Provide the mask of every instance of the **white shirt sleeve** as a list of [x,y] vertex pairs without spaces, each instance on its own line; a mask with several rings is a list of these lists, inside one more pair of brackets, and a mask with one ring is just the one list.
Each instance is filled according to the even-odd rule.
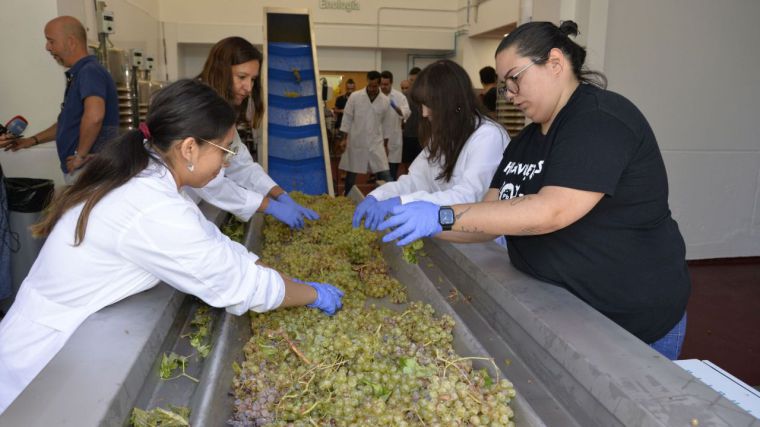
[[139,217],[117,238],[117,247],[123,256],[166,283],[184,292],[197,296],[210,305],[217,307],[226,307],[228,312],[239,315],[251,310],[261,312],[274,309],[282,303],[285,293],[285,286],[279,272],[256,264],[258,257],[239,244],[232,241],[220,232],[216,226],[205,219],[197,207],[185,201],[176,199],[155,205],[141,212]]
[[233,143],[238,145],[238,154],[232,157],[229,164],[224,170],[224,175],[240,186],[260,194],[264,196],[277,184],[272,180],[258,163],[254,162],[251,155],[246,146],[242,142],[238,133],[235,132]]
[[217,207],[236,216],[240,220],[245,222],[249,221],[261,204],[263,200],[263,195],[240,186],[225,176],[222,170],[218,175],[203,188],[184,187],[183,189],[194,201],[200,198]]
[[487,191],[496,169],[501,161],[505,149],[510,139],[502,127],[487,121],[473,133],[465,144],[455,166],[451,181],[447,183],[435,180],[441,170],[439,165],[431,166],[427,159],[428,155],[427,148],[411,165],[408,174],[401,177],[396,182],[386,183],[369,194],[380,200],[400,196],[402,204],[414,201],[427,201],[440,205],[449,205],[481,201]]

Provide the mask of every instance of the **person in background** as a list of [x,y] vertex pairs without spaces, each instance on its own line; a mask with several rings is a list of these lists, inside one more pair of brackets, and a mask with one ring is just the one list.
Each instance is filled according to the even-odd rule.
[[384,124],[388,122],[386,116],[393,114],[388,97],[380,94],[380,84],[381,74],[376,71],[370,71],[367,75],[367,85],[365,89],[353,93],[346,104],[341,129],[343,136],[341,144],[345,148],[339,164],[339,169],[346,171],[344,195],[347,195],[355,183],[357,173],[374,172],[378,180],[389,182],[394,180],[389,171],[389,166],[385,148],[385,142],[389,133]]
[[87,317],[106,306],[153,287],[161,281],[182,291],[197,296],[209,305],[226,308],[228,312],[241,316],[249,311],[264,312],[281,307],[310,306],[332,315],[341,307],[342,292],[328,284],[300,282],[259,264],[257,256],[222,234],[214,224],[205,219],[199,208],[179,192],[184,186],[201,188],[217,175],[233,153],[235,112],[228,102],[217,95],[213,89],[195,80],[180,80],[159,91],[150,106],[147,121],[109,145],[87,165],[76,182],[56,198],[41,222],[33,227],[36,234],[47,238],[29,274],[22,283],[14,304],[0,324],[0,414],[4,411],[61,348]]
[[496,53],[497,70],[506,82],[506,95],[532,122],[508,146],[483,202],[443,206],[421,201],[396,207],[392,216],[377,229],[395,228],[383,240],[398,239],[401,246],[421,237],[437,235],[448,240],[460,242],[486,241],[497,235],[508,235],[509,260],[519,270],[542,281],[561,286],[670,359],[677,359],[685,336],[687,318],[685,312],[691,286],[685,258],[685,243],[668,205],[668,182],[665,166],[654,134],[645,117],[628,99],[605,89],[606,78],[583,67],[587,51],[569,37],[577,35],[577,24],[564,20],[559,27],[547,21],[523,24],[501,41]]
[[392,87],[393,81],[393,74],[388,70],[381,72],[380,88],[382,93],[390,99],[390,106],[393,110],[395,114],[386,115],[386,119],[390,121],[385,125],[389,132],[386,136],[387,141],[387,152],[389,164],[389,169],[391,176],[395,179],[397,178],[398,166],[402,159],[402,126],[404,121],[408,118],[411,113],[406,96]]
[[101,149],[103,144],[117,135],[119,122],[118,98],[115,84],[109,72],[100,64],[95,56],[88,55],[86,30],[78,20],[70,16],[61,16],[48,22],[45,27],[46,49],[59,65],[68,68],[66,72],[66,89],[57,122],[38,134],[25,138],[8,139],[8,136],[0,137],[0,148],[15,151],[55,140],[65,183],[72,184],[81,167],[90,159],[90,155]]
[[409,88],[409,93],[407,93],[407,98],[411,113],[404,124],[402,135],[403,135],[402,162],[400,173],[405,174],[409,166],[412,163],[422,150],[421,144],[418,135],[418,129],[421,112],[421,107],[415,103],[411,97],[411,90],[417,77],[421,70],[419,67],[415,67],[410,70],[408,76]]
[[336,98],[335,103],[334,112],[336,116],[335,127],[336,129],[340,129],[341,124],[344,110],[349,97],[354,92],[355,88],[355,83],[353,79],[349,78],[346,82],[345,87],[345,93],[341,95]]
[[[188,188],[187,193],[197,201],[201,198],[210,203],[237,216],[241,220],[248,221],[255,212],[262,212],[271,215],[295,230],[303,228],[306,220],[317,220],[320,216],[315,212],[298,204],[278,185],[270,178],[259,164],[254,162],[250,153],[241,140],[239,134],[235,130],[232,150],[238,152],[219,175],[206,186],[202,188]],[[263,117],[264,107],[261,95],[260,69],[263,62],[263,57],[259,50],[242,37],[229,37],[218,42],[212,48],[201,72],[197,78],[210,86],[233,106],[240,115],[247,111],[253,110],[252,127],[257,129]]]
[[420,124],[420,135],[425,147],[410,166],[409,173],[400,177],[398,181],[384,184],[373,191],[356,207],[353,219],[353,227],[359,227],[363,218],[366,228],[374,231],[395,206],[414,201],[423,200],[445,205],[476,202],[482,200],[509,141],[509,136],[503,127],[491,120],[483,110],[475,94],[468,73],[460,66],[451,60],[441,60],[430,65],[420,72],[411,92],[411,97],[416,104],[422,106],[422,120]]
[[496,86],[497,82],[497,77],[496,70],[490,66],[486,66],[479,70],[480,81],[482,85],[481,100],[484,106],[488,111],[491,117],[495,119],[497,96],[497,90]]
[[410,81],[407,79],[400,81],[400,88],[402,93],[406,96],[408,96],[411,85]]

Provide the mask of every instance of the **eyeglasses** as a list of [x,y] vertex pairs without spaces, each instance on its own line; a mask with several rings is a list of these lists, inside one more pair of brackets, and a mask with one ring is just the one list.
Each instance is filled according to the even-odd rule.
[[505,77],[504,82],[504,86],[499,87],[499,95],[503,96],[507,96],[507,92],[509,92],[516,96],[519,92],[519,88],[518,79],[521,74],[537,62],[533,61],[527,65],[523,67],[513,75]]
[[238,154],[239,148],[237,144],[231,145],[231,149],[225,148],[208,140],[201,138],[197,138],[225,152],[223,160],[225,163],[230,161],[234,156]]

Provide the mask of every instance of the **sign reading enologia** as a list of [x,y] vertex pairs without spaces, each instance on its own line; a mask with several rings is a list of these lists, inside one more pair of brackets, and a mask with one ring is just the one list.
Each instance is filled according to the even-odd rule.
[[319,0],[320,9],[343,10],[347,12],[356,11],[360,10],[360,5],[358,0]]

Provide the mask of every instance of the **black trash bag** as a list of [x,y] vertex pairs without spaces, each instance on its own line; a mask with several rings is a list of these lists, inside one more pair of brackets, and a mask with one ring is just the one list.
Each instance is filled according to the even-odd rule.
[[8,209],[10,211],[25,213],[29,213],[40,212],[46,208],[52,198],[54,191],[54,184],[53,180],[33,178],[11,178],[5,177],[5,184],[7,193]]

